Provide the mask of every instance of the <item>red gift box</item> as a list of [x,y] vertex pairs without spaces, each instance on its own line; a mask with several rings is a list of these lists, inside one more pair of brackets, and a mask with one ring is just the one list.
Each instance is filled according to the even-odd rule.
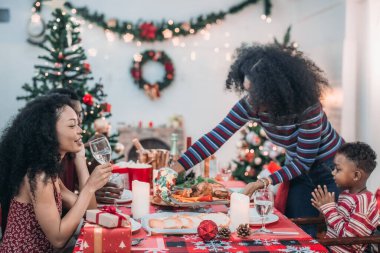
[[131,227],[121,227],[109,229],[100,226],[95,224],[86,224],[83,228],[83,253],[131,253]]

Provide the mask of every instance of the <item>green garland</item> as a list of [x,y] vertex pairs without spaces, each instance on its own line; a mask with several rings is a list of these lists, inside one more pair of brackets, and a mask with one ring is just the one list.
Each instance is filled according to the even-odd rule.
[[[72,3],[68,2],[65,3],[65,7],[69,8],[79,16],[88,21],[97,25],[105,30],[108,30],[118,34],[120,37],[127,36],[128,40],[146,42],[163,41],[178,36],[186,36],[195,34],[203,29],[208,25],[216,23],[220,20],[223,20],[227,14],[233,14],[242,10],[246,7],[252,4],[256,4],[260,0],[246,0],[241,3],[234,6],[230,7],[228,11],[221,11],[217,13],[212,13],[205,15],[201,15],[187,22],[176,22],[169,20],[159,22],[147,21],[140,21],[136,23],[114,19],[105,20],[105,15],[95,12],[92,15],[87,7],[75,7]],[[270,16],[272,4],[270,0],[263,0],[264,4],[264,13],[266,16]]]
[[[141,53],[141,58],[135,58],[133,61],[132,66],[130,70],[134,81],[139,87],[140,89],[144,89],[148,96],[152,99],[156,99],[160,97],[160,91],[164,89],[170,85],[173,80],[174,76],[174,66],[171,60],[167,54],[162,51],[147,50]],[[164,79],[153,84],[148,83],[143,77],[142,66],[149,61],[154,61],[160,63],[164,65],[165,71]]]

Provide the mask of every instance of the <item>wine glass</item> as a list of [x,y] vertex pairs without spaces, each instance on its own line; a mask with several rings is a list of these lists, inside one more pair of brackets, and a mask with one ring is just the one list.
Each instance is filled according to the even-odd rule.
[[265,228],[265,220],[266,218],[272,211],[274,203],[274,199],[273,194],[268,188],[263,188],[265,189],[260,189],[255,191],[253,195],[254,196],[254,200],[255,206],[257,212],[260,216],[262,221],[262,226],[260,229],[255,231],[254,233],[271,233],[271,231]]
[[93,156],[99,164],[105,164],[110,162],[111,158],[111,154],[112,152],[111,147],[106,137],[102,136],[103,137],[100,137],[90,141],[89,143],[91,151],[91,152]]
[[221,163],[223,164],[219,164],[219,173],[223,181],[225,182],[229,181],[229,178],[230,180],[232,174],[232,170],[230,166],[228,165],[230,164],[225,164]]
[[[102,136],[100,137],[90,141],[89,143],[91,151],[91,152],[93,156],[99,164],[105,164],[110,162],[112,150],[110,145],[106,137]],[[115,198],[114,200],[114,204],[116,207],[116,209],[119,213],[120,211],[117,207],[117,202]],[[114,175],[112,175],[109,180],[109,182],[113,182]]]

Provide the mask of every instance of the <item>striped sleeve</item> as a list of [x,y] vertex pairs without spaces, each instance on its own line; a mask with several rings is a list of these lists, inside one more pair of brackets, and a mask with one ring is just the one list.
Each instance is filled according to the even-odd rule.
[[367,194],[358,194],[355,198],[355,200],[350,200],[349,198],[345,198],[339,202],[340,207],[346,209],[346,212],[349,213],[349,218],[345,219],[339,212],[335,203],[329,203],[324,205],[320,207],[321,211],[325,217],[327,226],[333,230],[340,237],[355,237],[366,236],[371,235],[378,225],[379,221],[379,214],[376,205],[376,201],[372,196],[372,198]]
[[212,130],[206,134],[198,140],[179,158],[178,162],[187,170],[202,161],[206,158],[214,153],[236,132],[249,121],[250,116],[249,112],[249,108],[244,97],[233,107],[225,118]]
[[296,151],[296,155],[293,159],[289,160],[289,163],[285,165],[279,170],[272,174],[270,176],[274,185],[284,181],[288,181],[300,175],[305,171],[309,171],[311,166],[315,161],[318,154],[320,144],[321,140],[323,120],[323,112],[322,107],[319,103],[317,106],[310,107],[309,109],[305,111],[303,118],[298,130],[299,131],[296,143],[297,145]]

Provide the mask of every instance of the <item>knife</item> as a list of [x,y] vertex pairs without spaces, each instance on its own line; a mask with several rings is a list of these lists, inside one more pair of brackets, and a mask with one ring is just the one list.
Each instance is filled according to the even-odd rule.
[[299,235],[299,232],[295,232],[279,231],[271,231],[270,234],[279,235]]

